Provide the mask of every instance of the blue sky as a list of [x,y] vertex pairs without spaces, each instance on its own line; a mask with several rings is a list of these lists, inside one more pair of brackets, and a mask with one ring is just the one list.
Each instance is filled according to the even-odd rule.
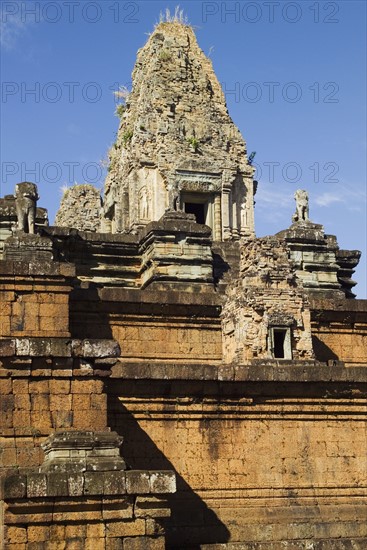
[[[258,236],[275,233],[289,226],[294,209],[293,194],[298,187],[308,189],[310,196],[310,216],[313,221],[324,224],[326,232],[337,235],[340,248],[361,249],[363,256],[354,278],[359,282],[356,288],[358,298],[366,297],[366,10],[365,1],[265,1],[181,1],[180,5],[195,28],[199,45],[212,60],[217,76],[224,89],[230,114],[245,138],[249,152],[256,151],[255,163],[259,182],[255,211],[256,231]],[[12,193],[16,183],[25,179],[37,182],[41,196],[40,205],[47,207],[52,222],[60,201],[62,187],[88,181],[102,188],[105,172],[100,164],[114,140],[118,125],[114,93],[121,84],[129,87],[137,49],[144,45],[160,15],[168,7],[173,11],[178,2],[105,0],[99,2],[58,0],[45,2],[2,0],[1,7],[1,195]]]

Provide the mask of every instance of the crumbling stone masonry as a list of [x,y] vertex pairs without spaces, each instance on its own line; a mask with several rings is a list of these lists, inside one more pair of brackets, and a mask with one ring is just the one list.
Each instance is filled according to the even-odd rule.
[[290,252],[285,243],[273,237],[267,237],[249,241],[242,247],[239,277],[227,289],[227,299],[223,308],[223,356],[229,364],[237,359],[243,363],[257,358],[270,359],[314,359],[311,335],[311,320],[308,299],[304,292],[301,280],[297,279],[293,263],[289,260]]
[[55,220],[55,226],[74,228],[83,231],[100,231],[100,226],[102,202],[101,200],[100,191],[90,184],[83,184],[79,185],[75,185],[65,190]]

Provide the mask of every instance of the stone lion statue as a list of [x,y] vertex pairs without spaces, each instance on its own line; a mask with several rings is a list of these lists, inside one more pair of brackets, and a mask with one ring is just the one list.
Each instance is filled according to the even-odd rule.
[[15,190],[15,199],[17,218],[17,229],[31,234],[35,234],[35,224],[37,200],[39,199],[37,186],[35,184],[28,182],[24,182],[16,185]]
[[294,197],[296,201],[296,211],[292,218],[293,222],[305,221],[309,221],[309,202],[308,195],[307,191],[299,189],[295,192]]

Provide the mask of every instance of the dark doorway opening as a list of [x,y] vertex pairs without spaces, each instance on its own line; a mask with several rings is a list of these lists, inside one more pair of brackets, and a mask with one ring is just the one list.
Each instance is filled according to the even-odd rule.
[[286,334],[286,330],[280,329],[274,329],[273,336],[274,334],[274,357],[277,358],[281,359],[285,358],[285,349],[284,349]]
[[196,222],[200,224],[205,224],[206,204],[202,203],[186,203],[185,201],[185,212],[188,213],[194,214],[196,219]]

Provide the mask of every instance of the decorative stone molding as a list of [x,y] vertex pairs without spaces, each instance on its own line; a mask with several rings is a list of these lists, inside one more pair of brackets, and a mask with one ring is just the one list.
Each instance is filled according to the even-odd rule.
[[124,439],[115,432],[105,432],[71,431],[69,432],[58,432],[53,434],[41,445],[45,455],[44,461],[40,468],[40,472],[51,473],[57,473],[68,472],[81,473],[87,471],[99,472],[100,471],[114,471],[125,470],[126,466],[124,461],[120,455],[120,448]]

